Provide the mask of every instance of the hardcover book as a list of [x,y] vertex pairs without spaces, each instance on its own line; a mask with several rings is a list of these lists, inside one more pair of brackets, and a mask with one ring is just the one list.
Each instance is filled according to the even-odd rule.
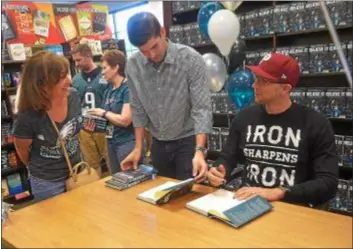
[[124,190],[144,181],[149,180],[155,178],[156,174],[157,174],[157,170],[151,166],[144,165],[140,165],[138,169],[136,170],[130,170],[122,172],[115,173],[110,180],[109,180],[105,182],[106,186],[120,190]]
[[158,205],[169,202],[169,200],[173,199],[191,192],[193,185],[196,181],[192,178],[188,179],[177,183],[169,181],[163,184],[139,194],[137,198],[146,202],[153,204]]
[[216,218],[232,226],[237,228],[242,226],[264,214],[272,210],[273,206],[266,200],[260,196],[255,196],[247,200],[240,201],[234,198],[234,193],[223,189],[219,189],[219,190],[197,199],[188,203],[187,203],[186,207],[191,210],[201,214],[210,218]]

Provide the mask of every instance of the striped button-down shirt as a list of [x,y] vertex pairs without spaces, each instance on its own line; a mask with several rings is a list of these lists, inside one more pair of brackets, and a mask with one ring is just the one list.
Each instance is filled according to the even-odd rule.
[[131,56],[126,67],[130,97],[130,103],[132,110],[134,127],[146,127],[156,139],[164,141],[170,140],[174,140],[196,134],[206,133],[210,133],[212,129],[212,112],[209,88],[205,70],[205,64],[201,55],[190,47],[179,44],[175,44],[169,41],[166,55],[162,64],[156,69],[150,61],[140,52],[138,52]]

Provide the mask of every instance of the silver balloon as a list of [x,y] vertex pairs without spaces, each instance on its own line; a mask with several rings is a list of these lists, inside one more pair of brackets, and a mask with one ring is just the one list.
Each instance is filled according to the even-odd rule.
[[211,53],[207,53],[202,56],[205,62],[206,66],[206,73],[209,79],[209,89],[213,92],[219,92],[223,87],[227,79],[227,68],[224,62],[218,55]]

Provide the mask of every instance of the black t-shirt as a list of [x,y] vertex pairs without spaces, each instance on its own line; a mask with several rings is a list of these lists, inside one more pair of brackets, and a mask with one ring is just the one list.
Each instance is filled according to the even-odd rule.
[[335,147],[334,135],[331,125],[326,117],[319,113],[306,107],[293,103],[289,109],[281,114],[273,115],[268,114],[263,105],[255,105],[248,108],[238,114],[231,125],[229,137],[218,162],[225,165],[228,175],[238,164],[245,164],[244,185],[247,186],[271,188],[282,186],[292,189],[285,197],[285,201],[303,204],[321,204],[334,197],[338,182],[338,159]]
[[[31,175],[40,179],[49,180],[56,180],[68,178],[69,173],[68,166],[64,156],[63,151],[58,140],[58,135],[47,114],[38,112],[33,110],[29,110],[25,112],[19,112],[14,125],[14,135],[16,138],[31,139],[33,140],[30,150],[28,167]],[[81,161],[78,135],[82,124],[81,107],[79,96],[77,91],[71,87],[68,99],[68,111],[66,119],[61,123],[56,123],[61,135],[65,142],[67,151],[69,155],[72,165],[74,165]]]
[[89,83],[92,79],[96,78],[100,73],[101,71],[101,67],[99,66],[98,65],[95,69],[88,73],[82,72],[81,71],[82,77],[85,81]]

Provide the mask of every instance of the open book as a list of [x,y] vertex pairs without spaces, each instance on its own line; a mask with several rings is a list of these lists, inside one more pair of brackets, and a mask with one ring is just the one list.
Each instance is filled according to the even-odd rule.
[[165,203],[174,198],[185,194],[190,192],[195,181],[193,178],[191,178],[184,181],[176,183],[175,182],[171,182],[169,181],[163,184],[139,194],[137,198],[144,201],[148,202],[152,204],[157,204],[157,205]]
[[271,210],[274,207],[266,200],[260,196],[256,196],[251,198],[247,200],[240,201],[233,198],[234,193],[223,189],[220,189],[216,191],[193,201],[187,203],[186,207],[189,209],[211,218],[216,218],[221,220],[235,227],[239,227],[245,224],[267,212]]

